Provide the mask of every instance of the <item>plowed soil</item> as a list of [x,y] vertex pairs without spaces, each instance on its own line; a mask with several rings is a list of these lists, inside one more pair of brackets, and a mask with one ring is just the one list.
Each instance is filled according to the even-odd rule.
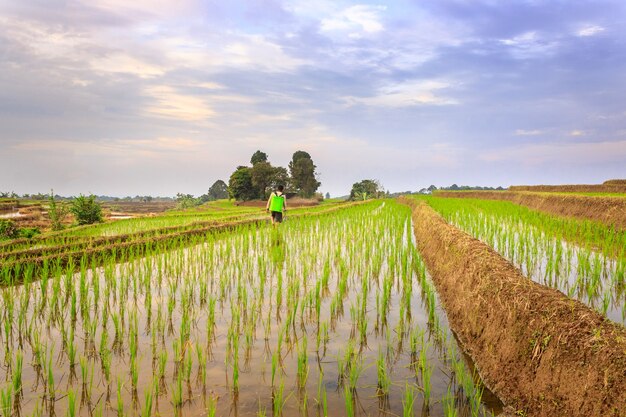
[[605,416],[626,417],[626,329],[608,320],[579,302],[569,298],[559,291],[534,283],[488,246],[450,225],[425,203],[403,198],[413,209],[414,231],[419,249],[432,276],[452,327],[466,350],[475,362],[485,383],[506,405],[514,407],[518,415],[549,417],[559,416],[578,417]]
[[537,185],[527,186],[529,185],[511,186],[507,189],[510,191],[523,191],[546,192],[597,193],[626,193],[626,183],[622,183],[623,180],[611,180],[601,184],[562,185]]
[[438,191],[435,196],[451,198],[471,198],[497,200],[505,200],[537,210],[552,214],[586,220],[594,220],[626,231],[626,197],[610,197],[555,194],[508,191],[466,191],[462,192],[446,191]]

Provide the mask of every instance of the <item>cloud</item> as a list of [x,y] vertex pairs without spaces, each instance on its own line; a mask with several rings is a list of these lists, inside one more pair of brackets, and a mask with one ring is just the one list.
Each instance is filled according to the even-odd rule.
[[559,45],[557,40],[550,39],[545,36],[541,36],[537,31],[529,31],[510,38],[500,40],[501,44],[505,45],[513,58],[520,59],[538,58],[555,53]]
[[586,135],[586,132],[582,130],[573,130],[569,132],[569,136],[582,136]]
[[584,27],[580,29],[576,32],[577,36],[582,37],[587,37],[596,35],[604,31],[605,29],[604,27],[596,25],[590,25]]
[[215,111],[211,109],[207,102],[203,99],[199,97],[180,93],[176,89],[166,85],[159,85],[145,88],[145,94],[152,98],[148,105],[143,111],[149,115],[188,121],[204,121],[215,116]]
[[437,90],[443,90],[451,88],[453,84],[449,82],[440,80],[432,79],[434,80],[421,80],[387,85],[380,88],[376,91],[376,95],[372,97],[346,97],[345,100],[350,104],[364,104],[369,106],[394,107],[407,107],[421,105],[439,106],[448,105],[455,105],[460,104],[456,99],[436,94]]
[[383,31],[384,27],[381,21],[381,13],[387,10],[385,6],[364,5],[360,4],[349,7],[333,14],[333,16],[322,19],[320,25],[320,31],[327,33],[347,33],[349,38],[359,38],[365,35],[374,34]]
[[535,136],[544,134],[545,132],[542,130],[534,129],[536,130],[531,130],[517,129],[514,134],[517,136]]

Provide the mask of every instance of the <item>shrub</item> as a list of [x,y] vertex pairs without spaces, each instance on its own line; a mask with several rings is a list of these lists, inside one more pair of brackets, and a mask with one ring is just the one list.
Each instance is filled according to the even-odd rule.
[[27,238],[29,239],[37,235],[41,234],[41,232],[39,228],[35,227],[32,227],[28,228],[23,228],[19,229],[18,234],[19,238]]
[[92,223],[102,222],[102,209],[100,204],[96,200],[96,195],[85,196],[81,194],[81,195],[73,200],[71,205],[70,210],[75,217],[78,225],[94,224]]
[[0,240],[9,239],[13,239],[18,237],[18,229],[13,220],[7,219],[0,219]]

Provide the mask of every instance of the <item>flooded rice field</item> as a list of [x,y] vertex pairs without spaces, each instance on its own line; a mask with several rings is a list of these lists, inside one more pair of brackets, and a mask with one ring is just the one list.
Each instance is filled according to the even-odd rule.
[[98,268],[83,263],[74,270],[51,267],[40,280],[1,289],[0,374],[0,407],[3,415],[46,415],[131,416],[135,415],[336,416],[370,415],[471,416],[498,415],[502,406],[485,388],[456,343],[412,239],[409,208],[393,202],[376,202],[321,216],[288,220],[277,228],[248,225],[201,245],[158,253],[123,264],[108,263]]

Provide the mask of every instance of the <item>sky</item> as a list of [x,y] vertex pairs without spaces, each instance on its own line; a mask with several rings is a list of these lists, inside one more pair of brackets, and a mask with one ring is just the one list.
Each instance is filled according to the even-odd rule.
[[389,191],[417,190],[426,186],[597,183],[613,178],[626,178],[626,4],[623,0],[578,1],[416,0],[411,1],[273,0],[0,0],[0,191],[30,193],[54,191],[59,194],[138,195],[172,196],[179,192],[201,195],[218,179],[227,180],[237,165],[246,165],[257,148],[267,153],[272,164],[286,167],[295,150],[308,151],[317,167],[322,192],[337,196],[348,194],[353,183],[376,178]]

